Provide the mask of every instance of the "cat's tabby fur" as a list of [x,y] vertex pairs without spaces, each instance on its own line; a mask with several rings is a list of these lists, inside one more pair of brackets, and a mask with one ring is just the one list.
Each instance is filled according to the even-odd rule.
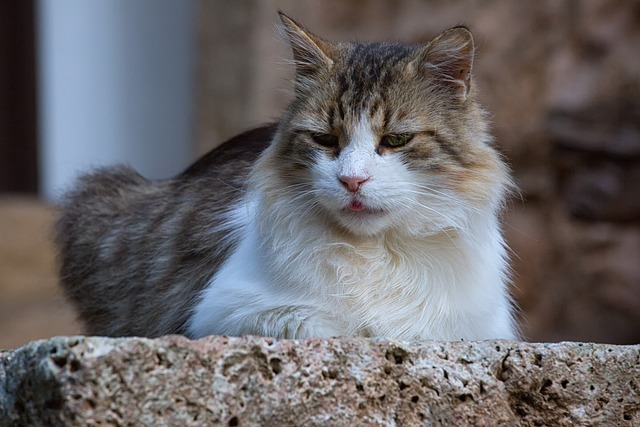
[[465,27],[452,28],[425,45],[386,43],[331,43],[318,38],[282,14],[283,26],[292,46],[296,71],[293,100],[278,123],[242,134],[209,153],[182,174],[168,181],[150,182],[128,167],[105,168],[87,175],[66,195],[57,229],[63,285],[90,334],[155,336],[179,332],[196,338],[208,334],[252,334],[294,338],[341,335],[382,336],[403,339],[460,339],[515,338],[516,333],[507,286],[507,260],[498,217],[511,182],[505,165],[493,147],[484,113],[476,102],[471,72],[474,51],[472,35]]

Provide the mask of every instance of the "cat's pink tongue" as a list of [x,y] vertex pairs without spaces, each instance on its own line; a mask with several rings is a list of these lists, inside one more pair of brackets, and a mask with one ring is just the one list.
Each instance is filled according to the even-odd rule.
[[366,209],[364,205],[363,204],[359,202],[354,200],[348,205],[348,209],[354,211],[359,212],[357,211],[362,211]]

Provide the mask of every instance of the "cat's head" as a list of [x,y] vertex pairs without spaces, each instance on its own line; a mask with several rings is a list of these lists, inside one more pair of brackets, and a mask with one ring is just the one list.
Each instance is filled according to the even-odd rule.
[[261,165],[272,172],[264,188],[299,214],[320,216],[357,235],[373,235],[392,229],[399,229],[411,234],[432,234],[453,229],[464,230],[471,216],[480,213],[494,215],[502,202],[505,190],[509,183],[508,170],[491,144],[484,115],[474,99],[475,88],[471,76],[474,51],[473,37],[466,27],[453,27],[426,44],[372,43],[332,43],[317,37],[281,13],[285,32],[291,44],[296,69],[293,99],[281,122],[275,139]]

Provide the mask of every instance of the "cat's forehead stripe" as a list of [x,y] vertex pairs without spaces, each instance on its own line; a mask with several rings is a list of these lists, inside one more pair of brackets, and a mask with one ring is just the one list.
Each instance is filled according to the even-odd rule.
[[[361,75],[375,78],[381,76],[380,71],[386,68],[393,67],[408,56],[413,50],[412,46],[396,44],[368,43],[361,43],[354,46],[349,56],[347,66],[351,68],[352,72],[359,71]],[[351,74],[355,77],[359,74]]]
[[393,81],[397,73],[395,67],[415,49],[411,46],[391,44],[371,43],[367,44],[356,44],[349,53],[345,62],[345,69],[336,76],[341,94],[339,106],[342,118],[345,111],[355,116],[377,95],[383,96],[385,90]]

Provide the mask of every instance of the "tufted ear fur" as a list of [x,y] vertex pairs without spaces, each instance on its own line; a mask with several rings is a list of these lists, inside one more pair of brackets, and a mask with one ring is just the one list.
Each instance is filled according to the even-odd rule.
[[314,35],[283,13],[279,12],[280,18],[282,22],[284,32],[292,48],[297,74],[306,77],[315,74],[319,69],[326,68],[331,68],[334,62],[331,58],[333,48],[331,44]]
[[423,57],[423,66],[436,75],[443,85],[463,102],[468,98],[471,87],[471,77],[474,54],[474,42],[473,37],[469,29],[463,26],[459,26],[446,30],[426,45]]

